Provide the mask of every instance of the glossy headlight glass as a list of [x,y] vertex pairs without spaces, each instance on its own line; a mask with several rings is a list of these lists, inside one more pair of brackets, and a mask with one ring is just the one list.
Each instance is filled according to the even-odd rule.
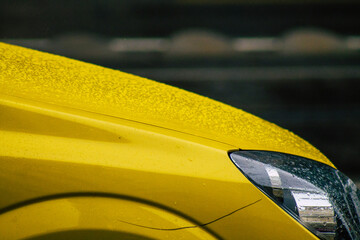
[[286,211],[317,236],[322,239],[360,239],[360,192],[349,178],[339,171],[329,166],[306,158],[282,153],[261,151],[238,151],[230,153],[230,157],[234,163],[250,181]]

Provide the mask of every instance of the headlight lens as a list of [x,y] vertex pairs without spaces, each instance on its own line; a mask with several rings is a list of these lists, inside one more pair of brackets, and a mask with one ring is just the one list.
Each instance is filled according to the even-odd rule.
[[322,239],[360,239],[360,192],[349,178],[339,171],[327,165],[306,158],[282,153],[261,151],[239,151],[230,153],[230,157],[234,163],[243,173],[248,179],[286,211],[316,235]]

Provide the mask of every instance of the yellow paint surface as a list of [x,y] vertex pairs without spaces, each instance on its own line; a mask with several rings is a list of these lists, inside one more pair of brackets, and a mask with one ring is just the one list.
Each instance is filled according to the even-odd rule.
[[[104,230],[115,235],[110,239],[145,239],[143,238],[128,238],[118,233],[131,233],[140,236],[144,236],[148,239],[166,239],[193,240],[202,239],[215,240],[215,238],[201,228],[192,227],[173,231],[162,231],[157,228],[174,229],[184,226],[194,226],[194,224],[181,217],[158,208],[141,203],[134,202],[126,200],[100,197],[74,197],[70,198],[62,198],[34,204],[28,206],[2,215],[0,215],[0,227],[2,239],[25,239],[30,236],[41,236],[58,232],[67,231],[82,230],[83,232],[81,239],[104,239],[103,236],[98,236],[91,234],[93,230]],[[51,236],[44,239],[53,239]]]
[[243,111],[210,99],[173,87],[129,74],[66,58],[6,44],[0,42],[0,94],[8,95],[51,104],[88,111],[158,126],[210,139],[228,144],[238,148],[276,151],[298,155],[306,157],[330,164],[329,160],[315,148],[308,143],[292,133],[277,126]]
[[[236,168],[229,158],[228,152],[237,148],[277,151],[305,156],[324,162],[329,162],[320,152],[303,140],[289,132],[247,113],[218,102],[172,87],[128,74],[65,58],[5,44],[0,44],[0,238],[11,239],[27,238],[61,231],[84,230],[85,237],[91,235],[93,230],[107,231],[111,234],[122,232],[159,239],[212,239],[217,236],[224,239],[317,239],[314,235],[262,193]],[[185,228],[181,230],[158,230],[150,228]]]

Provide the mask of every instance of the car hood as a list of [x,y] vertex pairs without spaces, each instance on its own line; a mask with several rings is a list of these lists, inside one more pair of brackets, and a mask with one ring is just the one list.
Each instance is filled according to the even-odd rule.
[[318,150],[302,139],[289,131],[241,110],[196,94],[134,75],[54,55],[7,44],[0,42],[0,94],[13,96],[96,113],[148,124],[201,137],[228,144],[234,148],[264,150],[282,152],[302,156],[332,165],[330,161]]

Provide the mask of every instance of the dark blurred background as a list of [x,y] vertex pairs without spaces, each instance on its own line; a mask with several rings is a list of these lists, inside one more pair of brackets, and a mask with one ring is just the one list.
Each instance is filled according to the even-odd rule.
[[150,1],[116,0],[0,0],[0,40],[6,42],[54,53],[121,70],[166,83],[207,96],[245,110],[290,130],[304,138],[317,147],[335,163],[342,171],[356,178],[360,175],[360,27],[359,1],[283,0],[228,0],[224,1],[206,0]]

